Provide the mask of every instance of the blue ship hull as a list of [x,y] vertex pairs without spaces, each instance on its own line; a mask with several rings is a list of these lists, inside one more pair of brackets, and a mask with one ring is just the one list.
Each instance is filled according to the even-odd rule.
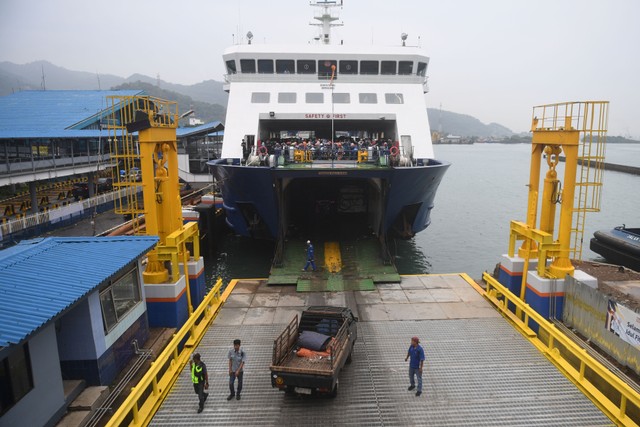
[[[209,163],[212,172],[221,188],[228,225],[239,235],[250,237],[279,240],[285,238],[289,228],[296,218],[308,216],[307,212],[317,213],[318,209],[337,210],[344,212],[356,211],[363,213],[375,235],[410,238],[430,225],[430,215],[437,189],[450,164],[434,161],[422,166],[387,168],[360,168],[320,167],[293,169],[289,168],[275,168],[230,164],[224,159]],[[309,207],[301,215],[297,210],[300,204],[316,204]],[[351,188],[358,194],[352,200],[347,193]]]

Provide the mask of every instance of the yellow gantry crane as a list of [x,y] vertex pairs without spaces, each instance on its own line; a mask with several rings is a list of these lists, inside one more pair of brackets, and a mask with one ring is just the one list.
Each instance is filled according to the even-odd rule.
[[[140,233],[140,214],[144,213],[145,234],[150,235],[157,235],[160,239],[156,248],[149,253],[147,266],[142,278],[146,284],[157,284],[166,282],[170,277],[175,282],[179,276],[179,265],[182,261],[186,267],[189,255],[186,244],[192,244],[194,258],[199,259],[199,235],[197,221],[183,225],[182,210],[179,187],[176,130],[178,123],[178,112],[177,103],[147,96],[110,96],[109,100],[111,112],[108,124],[112,146],[112,157],[118,164],[119,173],[114,185],[120,189],[122,197],[116,203],[116,212],[132,216],[135,232]],[[144,205],[140,208],[137,194],[141,185]],[[193,308],[187,291],[190,314]],[[137,146],[134,136],[137,131]],[[188,274],[186,277],[188,290]]]
[[[516,241],[525,240],[518,250],[518,256],[525,260],[524,272],[528,271],[529,260],[538,258],[537,271],[540,277],[561,278],[568,274],[573,276],[574,268],[571,262],[571,253],[579,259],[582,253],[582,238],[584,231],[584,213],[599,211],[600,205],[608,115],[608,101],[587,101],[552,104],[534,107],[531,131],[532,135],[530,177],[528,187],[528,205],[526,222],[512,221],[510,229],[509,256],[515,256]],[[542,158],[546,159],[547,170],[544,177],[540,209],[538,209],[542,163]],[[565,159],[563,182],[559,179],[557,168],[562,153]],[[557,233],[555,238],[556,207],[559,203],[560,209]],[[526,275],[524,274],[520,298],[524,300]]]

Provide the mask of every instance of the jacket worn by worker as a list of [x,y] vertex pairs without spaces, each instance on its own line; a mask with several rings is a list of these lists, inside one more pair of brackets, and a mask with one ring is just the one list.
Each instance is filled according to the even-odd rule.
[[206,375],[207,373],[206,366],[204,362],[200,361],[199,363],[193,363],[191,366],[191,376],[193,384],[197,384],[205,382]]
[[313,260],[314,258],[314,248],[312,244],[309,244],[307,248],[307,259],[309,260]]

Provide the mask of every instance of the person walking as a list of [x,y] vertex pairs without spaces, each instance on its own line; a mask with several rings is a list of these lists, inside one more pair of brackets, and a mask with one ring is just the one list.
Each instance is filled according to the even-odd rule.
[[415,378],[417,375],[417,387],[416,396],[420,396],[422,393],[422,378],[423,366],[425,358],[425,354],[423,348],[419,344],[419,338],[415,336],[411,338],[411,344],[406,355],[405,360],[406,362],[410,357],[409,370],[410,385],[407,389],[410,391],[416,388]]
[[191,376],[195,392],[198,396],[199,400],[199,406],[197,412],[200,413],[203,411],[204,404],[209,394],[204,391],[209,388],[208,377],[206,366],[201,360],[201,357],[199,353],[194,353],[190,362]]
[[[235,339],[233,343],[233,348],[229,350],[228,354],[229,364],[229,384],[230,394],[227,398],[228,401],[233,399],[234,395],[238,401],[241,399],[241,394],[243,382],[243,370],[246,360],[246,353],[241,348],[241,339]],[[233,389],[236,377],[238,381],[237,392]]]
[[306,251],[307,257],[307,261],[303,269],[306,273],[308,267],[311,266],[314,272],[316,271],[316,268],[314,260],[314,248],[310,240],[308,240],[307,243],[307,247]]

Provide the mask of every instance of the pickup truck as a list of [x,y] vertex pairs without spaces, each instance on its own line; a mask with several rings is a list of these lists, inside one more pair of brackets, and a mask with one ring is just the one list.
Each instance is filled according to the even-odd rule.
[[[307,394],[326,394],[334,398],[338,391],[338,376],[345,363],[350,363],[357,334],[357,319],[349,308],[343,307],[313,306],[302,312],[299,323],[297,314],[274,342],[273,348],[272,365],[270,366],[272,387],[277,388],[288,393]],[[327,335],[327,347],[322,351],[312,351],[310,357],[299,357],[302,352],[299,340],[305,331],[310,331],[313,335],[320,334]]]

